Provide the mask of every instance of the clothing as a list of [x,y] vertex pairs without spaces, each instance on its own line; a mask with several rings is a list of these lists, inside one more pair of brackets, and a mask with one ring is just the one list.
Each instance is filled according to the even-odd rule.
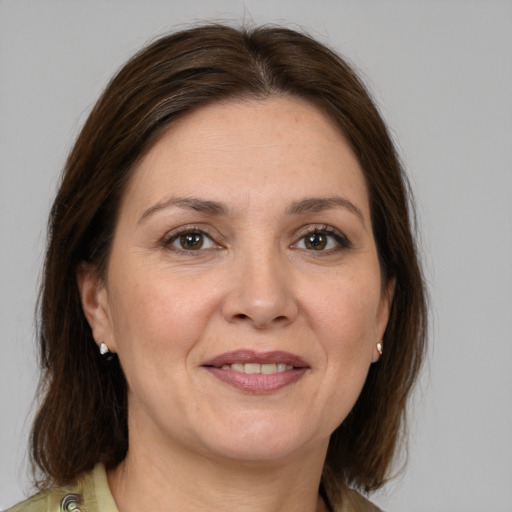
[[[46,490],[7,510],[6,512],[119,512],[109,489],[105,470],[103,464],[96,464],[94,470],[84,475],[78,484],[73,486],[55,488]],[[341,507],[335,507],[334,512],[381,512],[379,509],[355,491],[349,491],[344,496],[344,501]]]
[[5,512],[119,512],[110,491],[108,484],[105,470],[103,464],[97,464],[93,471],[86,473],[80,480],[77,485],[72,486],[52,488],[44,491],[9,509]]

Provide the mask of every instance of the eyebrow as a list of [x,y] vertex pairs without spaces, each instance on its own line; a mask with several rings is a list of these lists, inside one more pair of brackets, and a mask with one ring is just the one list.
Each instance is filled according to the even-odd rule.
[[[348,199],[338,196],[331,197],[314,197],[302,199],[291,204],[286,210],[286,214],[295,216],[319,212],[340,207],[357,216],[364,226],[365,222],[364,216],[361,210],[353,203]],[[160,202],[152,206],[145,210],[139,219],[138,224],[157,212],[171,207],[175,207],[192,210],[200,213],[218,216],[228,215],[228,209],[224,204],[214,201],[195,198],[172,198]]]
[[340,207],[357,216],[364,226],[365,224],[365,219],[361,210],[353,203],[348,199],[338,196],[334,196],[332,197],[313,197],[304,199],[293,203],[287,208],[286,213],[290,215],[303,215],[303,214],[319,212]]
[[213,201],[194,198],[172,198],[158,203],[145,210],[139,219],[138,223],[140,223],[144,220],[158,211],[172,207],[175,207],[192,210],[200,213],[219,216],[227,214],[227,209],[223,204]]

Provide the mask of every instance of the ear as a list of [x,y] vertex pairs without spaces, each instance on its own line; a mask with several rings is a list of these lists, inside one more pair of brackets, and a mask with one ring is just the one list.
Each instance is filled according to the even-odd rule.
[[91,328],[94,339],[98,347],[103,341],[112,353],[116,351],[115,342],[113,334],[112,322],[109,305],[107,290],[103,280],[98,276],[96,270],[89,264],[82,263],[77,272],[77,282],[84,314]]
[[372,356],[372,362],[378,361],[381,355],[377,347],[377,343],[381,343],[381,348],[383,352],[386,348],[383,345],[383,338],[388,322],[396,285],[396,279],[394,278],[389,279],[382,291],[376,318],[376,338]]

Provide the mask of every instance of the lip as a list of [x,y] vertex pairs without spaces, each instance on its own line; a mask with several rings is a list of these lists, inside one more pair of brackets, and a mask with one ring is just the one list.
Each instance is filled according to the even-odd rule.
[[[214,377],[227,384],[240,390],[254,394],[268,394],[279,390],[300,380],[309,369],[309,365],[299,356],[286,352],[281,351],[259,352],[248,350],[239,350],[222,354],[205,362],[202,366]],[[228,369],[222,369],[223,366],[236,363],[257,363],[261,364],[270,363],[283,363],[294,368],[274,374],[248,374]]]

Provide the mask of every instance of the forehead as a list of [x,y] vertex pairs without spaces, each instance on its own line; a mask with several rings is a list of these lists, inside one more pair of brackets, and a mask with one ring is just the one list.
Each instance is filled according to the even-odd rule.
[[358,161],[339,128],[319,109],[305,100],[288,97],[274,97],[266,99],[222,102],[203,107],[185,116],[170,127],[145,156],[135,170],[125,195],[130,198],[129,205],[142,209],[165,196],[199,196],[222,201],[233,201],[238,197],[264,197],[284,203],[296,200],[303,196],[329,196],[334,193],[341,194],[359,202],[364,213],[368,208],[365,180]]

